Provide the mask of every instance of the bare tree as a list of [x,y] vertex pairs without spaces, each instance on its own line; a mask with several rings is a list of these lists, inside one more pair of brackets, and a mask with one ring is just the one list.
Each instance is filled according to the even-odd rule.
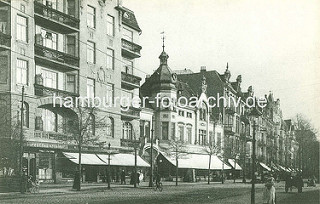
[[97,108],[89,106],[83,107],[78,106],[73,108],[73,110],[77,116],[67,124],[68,128],[68,132],[71,137],[70,137],[68,141],[77,145],[79,157],[78,164],[78,171],[75,176],[74,187],[77,191],[81,191],[81,185],[82,165],[81,161],[82,149],[84,145],[97,145],[101,146],[101,142],[99,141],[99,137],[95,133],[95,127],[103,121],[104,117],[98,120],[96,119],[97,113],[96,115]]
[[166,154],[170,156],[175,158],[176,166],[176,180],[175,185],[178,186],[178,176],[179,162],[178,160],[184,155],[186,155],[185,146],[183,141],[179,140],[173,140],[169,142],[169,146],[166,151]]
[[209,156],[208,172],[208,184],[210,184],[210,177],[211,165],[211,161],[212,155],[217,155],[220,150],[220,148],[218,146],[214,145],[211,143],[210,142],[208,146],[205,146],[204,152],[205,151]]

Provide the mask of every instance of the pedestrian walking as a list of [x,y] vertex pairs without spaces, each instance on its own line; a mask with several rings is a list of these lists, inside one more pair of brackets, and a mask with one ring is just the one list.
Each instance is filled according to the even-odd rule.
[[121,184],[126,184],[125,177],[125,172],[123,169],[121,172],[121,177],[120,175],[121,179]]
[[267,181],[265,185],[265,187],[263,193],[263,204],[275,204],[275,194],[274,179],[273,177],[270,177]]
[[144,175],[140,169],[139,174],[139,179],[140,183],[143,182],[144,176]]

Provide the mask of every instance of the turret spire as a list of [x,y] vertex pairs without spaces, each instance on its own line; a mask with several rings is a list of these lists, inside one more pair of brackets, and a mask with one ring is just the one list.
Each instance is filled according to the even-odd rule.
[[165,32],[163,32],[165,31],[161,32],[162,36],[162,40],[163,44],[162,45],[163,51],[164,53],[165,43]]

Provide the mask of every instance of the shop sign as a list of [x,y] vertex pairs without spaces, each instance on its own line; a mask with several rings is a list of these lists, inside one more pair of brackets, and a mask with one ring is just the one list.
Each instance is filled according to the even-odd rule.
[[63,144],[47,143],[33,142],[27,141],[27,142],[26,146],[31,147],[43,148],[58,149],[66,149],[67,147],[67,145]]

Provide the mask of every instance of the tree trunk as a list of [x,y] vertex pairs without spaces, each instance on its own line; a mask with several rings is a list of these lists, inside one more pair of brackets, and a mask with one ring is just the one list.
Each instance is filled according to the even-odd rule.
[[209,156],[209,161],[208,174],[208,184],[210,184],[210,175],[211,161],[211,153]]
[[176,186],[178,186],[178,156],[176,156]]
[[82,172],[81,157],[81,146],[82,146],[80,142],[79,141],[78,149],[79,153],[79,157],[78,172],[79,176],[76,178],[78,179],[76,189],[78,191],[82,190],[81,189]]

